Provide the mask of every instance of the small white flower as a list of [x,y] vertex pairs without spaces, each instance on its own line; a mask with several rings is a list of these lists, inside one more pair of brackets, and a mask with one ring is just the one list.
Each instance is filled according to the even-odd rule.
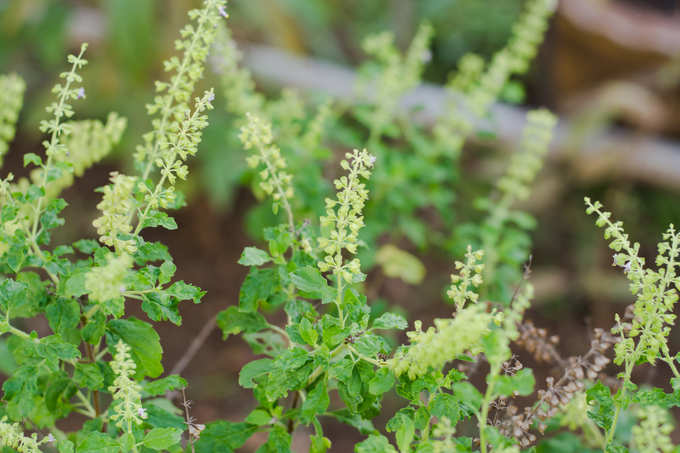
[[146,409],[142,407],[139,407],[138,410],[138,416],[143,419],[147,419],[148,417],[148,415]]
[[224,6],[221,5],[218,7],[219,13],[222,17],[227,18],[229,17]]
[[83,87],[80,87],[77,91],[77,99],[81,99],[85,98],[85,91]]
[[55,438],[52,433],[49,433],[47,437],[46,436],[46,440],[48,443],[52,443],[55,442]]

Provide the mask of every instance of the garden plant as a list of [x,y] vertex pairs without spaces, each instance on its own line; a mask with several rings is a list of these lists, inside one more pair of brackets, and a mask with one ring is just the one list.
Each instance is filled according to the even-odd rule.
[[[68,57],[41,125],[44,151],[24,154],[25,178],[5,173],[0,183],[0,331],[14,368],[3,384],[0,411],[0,447],[21,453],[229,452],[254,445],[258,452],[333,451],[335,440],[323,430],[330,419],[361,433],[355,452],[504,452],[541,451],[672,452],[673,407],[680,406],[680,355],[668,346],[680,284],[680,233],[671,224],[658,242],[655,260],[646,260],[624,229],[600,203],[585,196],[585,210],[604,231],[614,263],[630,282],[631,306],[613,319],[611,330],[593,329],[584,354],[562,358],[556,339],[524,317],[532,302],[530,235],[536,221],[517,206],[528,198],[549,147],[558,119],[545,108],[528,111],[521,141],[487,196],[470,201],[462,196],[472,178],[460,170],[463,149],[512,78],[528,71],[557,3],[553,0],[528,0],[507,44],[489,60],[466,54],[449,80],[446,110],[432,128],[415,125],[398,100],[421,82],[433,29],[424,23],[404,53],[388,32],[370,36],[363,42],[368,61],[360,68],[359,104],[344,105],[330,98],[315,104],[289,90],[272,99],[258,92],[228,29],[227,0],[206,0],[192,12],[175,45],[177,53],[163,64],[167,77],[156,83],[154,100],[146,108],[152,124],[134,152],[134,173],[112,172],[109,184],[100,189],[92,236],[69,244],[54,244],[54,230],[65,224],[63,191],[120,143],[127,120],[112,112],[105,121],[76,119],[78,101],[88,95],[81,83],[87,45]],[[260,245],[246,247],[237,263],[249,269],[237,300],[219,313],[216,323],[225,338],[240,334],[256,356],[241,369],[237,383],[254,397],[253,408],[243,420],[195,420],[186,396],[192,385],[179,375],[164,375],[160,338],[152,322],[182,323],[180,311],[211,297],[194,285],[173,278],[177,270],[166,245],[143,238],[148,228],[178,229],[170,212],[186,204],[178,185],[187,178],[216,98],[222,95],[235,124],[248,170],[243,177],[259,201],[248,220]],[[373,275],[382,274],[414,286],[423,283],[424,266],[411,250],[446,255],[453,268],[445,293],[452,315],[426,323],[412,319],[376,294]],[[9,151],[26,88],[18,74],[0,75],[0,158]],[[519,348],[560,368],[560,376],[539,382],[514,353]],[[668,367],[672,378],[660,388],[635,384],[632,371],[643,364]],[[210,53],[222,87],[198,91]],[[49,334],[23,329],[26,319],[45,319]],[[138,303],[148,319],[130,316],[126,307]]]

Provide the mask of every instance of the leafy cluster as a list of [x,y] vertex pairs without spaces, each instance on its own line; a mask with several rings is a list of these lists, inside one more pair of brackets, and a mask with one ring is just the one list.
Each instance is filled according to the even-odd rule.
[[[489,196],[475,202],[476,214],[467,213],[453,195],[462,184],[457,165],[462,149],[511,78],[528,70],[555,7],[555,0],[529,0],[509,42],[487,65],[479,56],[465,56],[451,79],[451,103],[432,131],[411,124],[401,110],[403,96],[418,85],[429,56],[430,25],[422,25],[403,54],[388,32],[367,38],[363,49],[374,59],[362,67],[361,102],[343,114],[327,99],[310,110],[292,90],[271,101],[257,92],[248,72],[239,67],[240,55],[220,21],[227,16],[225,0],[204,0],[180,33],[175,48],[182,53],[164,63],[171,80],[156,83],[156,98],[147,107],[152,126],[135,153],[136,174],[111,173],[109,184],[101,188],[100,214],[92,223],[99,237],[54,246],[52,232],[64,224],[62,191],[120,143],[127,121],[113,113],[105,120],[74,120],[76,101],[85,96],[81,74],[86,46],[67,58],[71,69],[62,73],[40,130],[46,134],[44,156],[28,152],[23,159],[31,174],[16,181],[10,173],[0,181],[0,332],[13,361],[0,403],[0,446],[20,453],[54,449],[62,453],[233,452],[255,435],[264,441],[257,452],[291,452],[294,433],[307,433],[310,453],[325,453],[333,442],[324,430],[327,419],[351,426],[364,437],[354,448],[357,453],[504,452],[534,451],[537,432],[548,438],[536,447],[549,450],[561,442],[579,452],[594,444],[609,452],[673,451],[668,409],[680,405],[680,373],[668,344],[680,285],[680,235],[671,224],[659,243],[654,268],[649,267],[622,227],[598,202],[585,201],[614,252],[614,265],[623,268],[635,300],[627,314],[616,318],[612,336],[597,328],[587,354],[563,360],[541,330],[523,320],[534,293],[528,277],[531,217],[515,207],[529,196],[552,138],[557,119],[546,110],[529,111],[522,141]],[[129,299],[138,300],[148,319],[182,324],[178,305],[183,301],[200,302],[205,292],[182,281],[172,281],[177,269],[165,245],[143,239],[143,231],[151,227],[178,228],[167,211],[184,205],[177,183],[189,176],[189,158],[197,154],[215,97],[213,89],[194,95],[215,40],[223,95],[238,127],[225,133],[225,143],[238,138],[252,172],[244,174],[260,199],[268,199],[253,214],[263,246],[245,248],[238,262],[249,269],[237,301],[219,314],[216,321],[225,339],[240,334],[257,357],[240,370],[239,385],[252,392],[257,404],[241,422],[218,420],[202,425],[170,402],[171,394],[188,386],[179,375],[164,376],[160,338],[150,323],[126,314]],[[415,321],[401,344],[399,331],[406,331],[410,323],[371,287],[375,263],[383,274],[416,285],[424,279],[425,265],[401,247],[435,247],[458,258],[447,294],[456,308],[450,317]],[[0,88],[9,95],[0,101],[0,157],[13,137],[24,88],[20,77],[0,76]],[[533,372],[515,359],[514,345],[559,364],[562,378],[549,377],[531,401],[536,384]],[[669,392],[633,384],[634,367],[664,361],[673,373]],[[607,349],[614,344],[615,364],[623,367],[617,386],[599,376],[609,362]],[[340,155],[325,146],[332,120]],[[437,219],[437,227],[420,218],[425,210]],[[45,318],[47,327],[29,330],[36,318]],[[632,425],[629,437],[620,432],[623,420]],[[384,427],[372,421],[382,414],[388,420]],[[61,427],[78,423],[80,428],[70,433]]]
[[[101,241],[86,238],[67,244],[52,244],[52,232],[66,222],[60,215],[68,203],[59,196],[83,172],[107,155],[121,140],[127,121],[112,112],[104,122],[95,119],[75,120],[75,103],[86,96],[80,73],[85,65],[86,45],[68,59],[70,69],[62,73],[53,91],[57,99],[47,107],[48,119],[41,121],[40,130],[45,133],[44,154],[24,153],[24,166],[32,168],[28,177],[17,180],[9,173],[0,183],[0,331],[13,362],[9,377],[2,386],[0,445],[19,452],[102,452],[183,451],[183,433],[189,438],[187,423],[179,410],[159,395],[186,387],[186,382],[177,375],[163,377],[162,350],[158,334],[150,323],[126,314],[127,301],[137,299],[150,321],[168,320],[180,326],[179,302],[189,300],[198,303],[205,292],[182,281],[172,281],[176,268],[165,245],[144,240],[140,233],[145,227],[177,228],[173,219],[158,209],[181,206],[182,197],[174,190],[175,180],[187,176],[186,159],[196,153],[214,94],[210,90],[196,100],[192,109],[187,107],[225,7],[225,1],[205,0],[201,8],[188,13],[193,22],[185,27],[177,46],[184,56],[171,58],[165,68],[176,71],[169,83],[158,82],[159,96],[149,110],[155,116],[152,129],[136,159],[141,175],[111,174],[111,184],[102,188],[101,215],[93,223]],[[13,134],[25,85],[17,75],[0,77],[3,96],[0,105],[0,150],[4,154]],[[64,431],[61,421],[80,413],[81,428],[71,432]],[[35,328],[34,318],[47,319],[46,328]],[[160,171],[159,181],[152,181],[154,167]]]

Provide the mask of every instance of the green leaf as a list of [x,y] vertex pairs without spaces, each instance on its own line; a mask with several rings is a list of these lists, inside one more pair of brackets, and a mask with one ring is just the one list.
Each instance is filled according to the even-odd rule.
[[402,330],[406,328],[408,324],[406,320],[403,316],[393,313],[385,313],[373,321],[373,325],[372,325],[374,329],[384,329],[382,330],[395,329]]
[[615,406],[610,389],[599,382],[598,382],[586,391],[587,401],[590,408],[588,412],[588,417],[595,422],[598,426],[608,432],[612,424],[615,410]]
[[316,415],[325,412],[329,405],[330,401],[325,379],[320,379],[311,391],[308,392],[307,397],[302,406],[300,414],[301,418],[304,423],[310,423]]
[[363,334],[354,344],[355,349],[362,354],[372,358],[376,356],[379,352],[386,352],[388,346],[384,339],[378,335],[368,334]]
[[268,253],[255,247],[246,247],[243,251],[238,263],[245,266],[260,266],[272,260]]
[[377,432],[371,421],[363,418],[358,414],[346,409],[340,409],[342,410],[332,411],[326,414],[338,420],[342,423],[353,427],[358,430],[361,434],[366,435],[372,434]]
[[456,396],[446,393],[437,393],[430,404],[430,411],[433,416],[440,418],[446,416],[451,422],[452,426],[456,425],[460,416],[460,412],[459,403],[455,397]]
[[84,387],[93,390],[98,390],[104,388],[104,377],[96,363],[77,363],[74,370],[73,379],[76,384],[80,387]]
[[328,449],[329,449],[331,445],[331,441],[327,438],[321,435],[310,435],[310,444],[309,453],[326,453]]
[[529,395],[533,392],[535,381],[532,370],[528,368],[523,368],[514,375],[508,375],[498,376],[495,390],[497,395],[510,396],[515,394],[523,396]]
[[303,318],[300,322],[298,326],[298,330],[301,337],[305,342],[311,346],[315,346],[317,342],[318,338],[318,333],[311,323],[307,318]]
[[[163,367],[161,363],[162,355],[162,348],[160,342],[159,335],[151,325],[133,317],[126,319],[118,319],[110,321],[108,325],[108,330],[111,334],[125,342],[131,349],[131,355],[137,366],[135,378],[140,379],[147,376],[154,378],[163,373]],[[115,345],[116,341],[107,342],[111,348]]]
[[92,239],[82,239],[73,243],[73,247],[77,250],[84,254],[89,255],[99,249],[100,247],[97,241]]
[[394,384],[395,380],[393,373],[387,368],[380,368],[369,382],[369,392],[374,395],[378,396],[390,390]]
[[267,373],[273,369],[273,360],[265,358],[249,362],[242,368],[239,374],[239,385],[244,388],[254,388],[255,384],[254,379]]
[[74,453],[75,446],[74,445],[70,440],[64,439],[65,440],[61,440],[57,441],[58,452],[61,453]]
[[266,301],[280,289],[279,275],[275,268],[270,268],[260,269],[252,266],[241,287],[239,294],[239,307],[244,311],[254,312],[257,311],[259,304]]
[[87,289],[85,287],[86,276],[89,270],[89,268],[82,267],[75,270],[68,278],[64,284],[63,296],[67,298],[77,298],[87,293]]
[[158,284],[164,285],[169,282],[174,275],[176,271],[176,267],[174,263],[169,260],[165,260],[159,268]]
[[205,429],[203,430],[199,439],[195,444],[197,453],[231,453],[236,449],[241,447],[251,435],[257,431],[258,427],[254,425],[250,425],[246,423],[234,423],[226,421],[219,421],[207,424]]
[[144,384],[143,387],[144,392],[151,396],[163,395],[169,391],[186,388],[187,384],[186,380],[178,375],[172,375],[150,382]]
[[52,331],[67,339],[67,333],[78,325],[80,318],[80,306],[77,301],[70,299],[58,299],[48,305],[45,313],[49,324]]
[[154,428],[145,435],[143,442],[144,446],[158,451],[166,449],[181,442],[182,432],[181,430],[174,428]]
[[33,153],[27,153],[23,155],[23,163],[24,167],[28,166],[28,164],[32,164],[38,167],[42,165],[42,159],[37,154]]
[[318,268],[310,266],[304,266],[291,274],[291,280],[295,287],[307,296],[311,298],[326,299],[333,293],[333,289],[329,286],[327,281],[321,274]]
[[410,450],[410,446],[414,438],[415,432],[415,426],[413,420],[409,418],[404,420],[400,427],[396,431],[395,436],[398,448],[403,453],[408,453]]
[[267,328],[268,324],[263,316],[256,312],[241,312],[237,306],[232,306],[227,309],[219,313],[217,319],[217,324],[223,332],[223,339],[227,339],[231,335],[236,335],[242,332],[246,332],[250,333],[259,331]]
[[173,283],[170,287],[165,290],[165,293],[180,300],[190,300],[194,303],[199,303],[206,292],[195,286],[186,283],[180,280]]
[[381,435],[371,435],[365,440],[361,442],[355,446],[355,453],[397,453],[397,451],[389,442],[387,438]]
[[291,451],[290,447],[291,441],[291,437],[284,427],[276,425],[272,427],[267,442],[258,449],[255,453],[290,453]]
[[22,305],[25,305],[27,289],[26,285],[11,279],[5,279],[0,282],[0,309],[4,313],[9,313],[10,317],[16,316],[14,312],[17,311],[21,311]]
[[168,230],[176,230],[178,227],[176,221],[165,212],[153,210],[144,220],[142,228],[155,227],[160,226]]
[[76,451],[79,453],[119,453],[120,448],[116,439],[114,439],[103,433],[92,431],[83,434],[79,434]]
[[253,425],[262,426],[270,424],[273,418],[271,414],[264,410],[260,409],[255,409],[246,417],[245,422]]

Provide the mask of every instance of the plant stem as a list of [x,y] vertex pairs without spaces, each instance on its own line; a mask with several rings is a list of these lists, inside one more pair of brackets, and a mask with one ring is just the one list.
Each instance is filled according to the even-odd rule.
[[478,420],[480,439],[480,447],[481,453],[487,453],[486,436],[486,429],[489,409],[493,396],[493,391],[497,376],[500,370],[501,364],[493,364],[490,370],[488,377],[490,378],[482,403],[481,412],[478,416]]

